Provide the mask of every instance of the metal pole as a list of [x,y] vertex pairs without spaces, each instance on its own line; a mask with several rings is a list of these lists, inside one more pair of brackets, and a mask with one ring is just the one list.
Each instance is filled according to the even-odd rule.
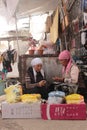
[[16,12],[15,14],[15,20],[16,32],[16,37],[18,50],[18,55],[20,55],[20,50],[18,42],[18,32],[17,21]]
[[29,14],[29,34],[30,32],[30,24],[31,16]]

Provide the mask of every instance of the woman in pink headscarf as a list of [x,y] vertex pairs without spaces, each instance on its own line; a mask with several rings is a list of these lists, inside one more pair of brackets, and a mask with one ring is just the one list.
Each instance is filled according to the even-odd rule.
[[76,93],[77,92],[78,84],[79,70],[77,66],[73,60],[72,60],[70,52],[67,50],[65,50],[60,53],[58,58],[63,67],[62,68],[62,77],[53,77],[53,80],[66,83],[70,86],[72,86],[74,88],[72,93]]

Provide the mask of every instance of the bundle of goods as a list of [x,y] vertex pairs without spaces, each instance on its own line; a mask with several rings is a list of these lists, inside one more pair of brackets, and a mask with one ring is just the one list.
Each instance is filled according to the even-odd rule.
[[21,97],[21,101],[25,103],[32,103],[41,101],[41,95],[39,94],[23,94]]
[[68,95],[65,97],[67,105],[68,104],[70,104],[75,103],[73,104],[82,103],[84,102],[84,97],[82,95],[78,94],[72,94]]
[[36,102],[41,101],[41,95],[39,94],[22,94],[22,86],[18,84],[14,85],[10,85],[8,88],[4,89],[4,90],[6,94],[6,101],[9,103],[24,102],[25,103],[32,103]]
[[[41,106],[41,113],[42,119],[59,120],[73,120],[71,119],[76,120],[85,120],[86,118],[86,104],[85,104],[83,96],[82,96],[78,94],[73,94],[66,96],[65,95],[65,94],[60,91],[53,91],[55,92],[51,92],[49,93],[48,102],[46,103],[42,103]],[[63,99],[65,99],[65,103],[64,104]]]
[[22,86],[17,84],[16,85],[12,85],[5,89],[6,97],[6,101],[2,102],[1,106],[2,118],[41,118],[41,95],[39,94],[26,94],[22,95]]
[[15,103],[21,101],[22,90],[22,86],[18,84],[14,84],[16,85],[11,85],[5,89],[4,89],[6,96],[6,101],[9,103]]
[[65,93],[61,91],[53,91],[49,93],[48,96],[48,103],[51,104],[56,104],[63,103],[64,97],[65,97]]

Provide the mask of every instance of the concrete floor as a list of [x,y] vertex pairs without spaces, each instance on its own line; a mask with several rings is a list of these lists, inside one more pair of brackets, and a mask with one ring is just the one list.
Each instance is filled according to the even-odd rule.
[[2,119],[0,116],[0,130],[87,130],[87,120],[51,120],[35,119]]

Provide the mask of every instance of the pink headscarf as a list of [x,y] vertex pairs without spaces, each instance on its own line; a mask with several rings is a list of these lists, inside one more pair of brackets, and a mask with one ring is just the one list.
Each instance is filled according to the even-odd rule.
[[65,69],[65,65],[64,67],[63,65],[62,74],[67,73],[68,73],[71,67],[72,60],[70,52],[67,50],[63,50],[65,51],[62,51],[59,55],[58,59],[61,60],[65,60],[65,59],[69,60],[69,61],[66,68]]

